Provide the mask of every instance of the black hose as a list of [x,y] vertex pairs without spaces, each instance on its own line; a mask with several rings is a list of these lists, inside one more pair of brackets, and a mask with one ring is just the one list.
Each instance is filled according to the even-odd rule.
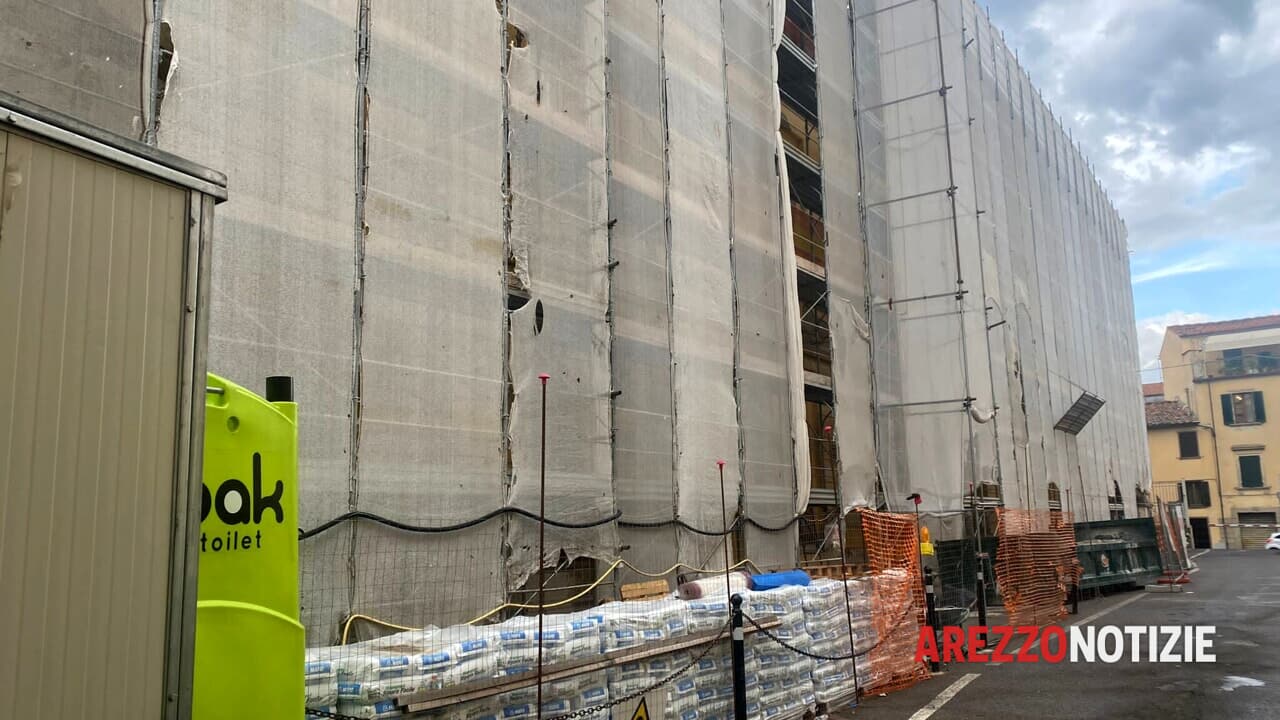
[[[516,514],[537,522],[539,518],[536,514],[518,507],[502,507],[471,520],[455,524],[442,526],[419,526],[398,521],[365,511],[351,511],[338,516],[314,528],[306,530],[299,530],[299,540],[313,537],[349,520],[366,520],[407,532],[418,533],[443,533],[452,532],[476,526],[504,514]],[[621,516],[621,512],[617,512],[610,516],[598,520],[581,523],[575,523],[546,519],[546,524],[563,529],[586,529],[607,524],[616,520]]]
[[[453,532],[473,527],[505,514],[515,514],[536,522],[540,519],[538,515],[522,508],[514,507],[502,507],[470,520],[450,525],[438,526],[423,526],[410,524],[365,511],[351,511],[338,516],[313,528],[299,531],[299,539],[304,540],[325,532],[340,524],[352,520],[365,520],[406,532],[430,534]],[[765,525],[751,518],[737,517],[727,531],[710,531],[695,527],[677,518],[655,521],[621,521],[622,512],[618,511],[612,515],[598,520],[576,523],[546,519],[546,524],[558,528],[576,530],[597,527],[616,521],[620,527],[645,529],[666,527],[674,525],[695,534],[711,537],[722,537],[737,530],[744,522],[766,532],[784,532],[801,519],[802,515],[796,515],[782,525],[775,527]]]

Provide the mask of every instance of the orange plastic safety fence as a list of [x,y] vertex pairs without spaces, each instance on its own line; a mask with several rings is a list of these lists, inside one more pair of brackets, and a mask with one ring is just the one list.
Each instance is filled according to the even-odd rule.
[[998,548],[995,572],[1005,611],[1013,625],[1040,625],[1065,615],[1069,588],[1079,580],[1081,569],[1077,559],[1074,527],[1071,515],[1054,510],[1005,509],[998,511]]
[[920,564],[919,539],[915,517],[911,515],[885,513],[861,509],[860,513],[864,540],[875,592],[872,621],[876,634],[876,644],[868,655],[869,678],[865,685],[867,691],[886,692],[906,688],[930,676],[926,666],[915,659],[920,630],[924,623],[925,607]]

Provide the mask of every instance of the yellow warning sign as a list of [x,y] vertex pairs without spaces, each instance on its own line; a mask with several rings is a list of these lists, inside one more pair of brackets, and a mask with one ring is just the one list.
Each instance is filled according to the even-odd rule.
[[649,712],[647,708],[646,699],[642,697],[631,718],[631,720],[649,720]]

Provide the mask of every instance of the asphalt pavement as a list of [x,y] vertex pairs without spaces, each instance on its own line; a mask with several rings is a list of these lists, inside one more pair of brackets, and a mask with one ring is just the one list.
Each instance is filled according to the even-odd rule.
[[[1213,646],[1216,663],[1132,663],[1127,656],[1118,663],[1047,663],[951,664],[926,682],[894,694],[867,697],[853,712],[842,711],[834,717],[864,720],[952,720],[976,718],[1033,719],[1146,718],[1172,720],[1207,718],[1280,718],[1280,553],[1258,551],[1212,551],[1195,559],[1198,567],[1180,593],[1131,591],[1081,603],[1078,615],[1065,617],[1060,625],[1216,625]],[[991,625],[1003,620],[991,617]]]

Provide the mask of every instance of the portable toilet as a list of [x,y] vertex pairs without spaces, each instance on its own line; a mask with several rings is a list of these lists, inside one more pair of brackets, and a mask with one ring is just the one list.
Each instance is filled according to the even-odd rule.
[[304,629],[299,620],[297,484],[297,407],[293,400],[291,377],[268,377],[265,398],[210,373],[206,387],[204,464],[199,545],[200,550],[192,719],[302,718],[304,714]]

